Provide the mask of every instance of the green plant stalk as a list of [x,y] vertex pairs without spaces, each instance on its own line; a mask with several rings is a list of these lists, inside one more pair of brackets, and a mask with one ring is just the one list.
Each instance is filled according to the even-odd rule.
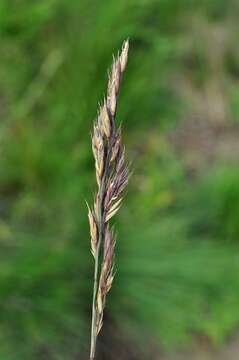
[[[96,344],[97,337],[96,330],[97,313],[96,308],[96,301],[98,286],[99,261],[100,254],[100,250],[103,237],[102,230],[102,221],[103,215],[102,217],[103,196],[103,185],[100,192],[100,198],[98,210],[99,216],[100,214],[99,221],[100,226],[99,231],[99,239],[97,247],[95,259],[94,278],[93,292],[92,311],[92,315],[91,336],[90,356],[90,360],[93,360],[95,356]],[[104,183],[101,184],[104,185]]]

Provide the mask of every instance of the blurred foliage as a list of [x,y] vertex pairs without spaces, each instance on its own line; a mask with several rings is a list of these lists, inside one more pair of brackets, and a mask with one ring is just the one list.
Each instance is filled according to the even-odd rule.
[[231,106],[231,110],[234,117],[237,122],[238,122],[239,116],[239,90],[237,89],[232,93]]
[[[124,122],[124,135],[130,159],[133,163],[133,172],[127,197],[118,219],[117,271],[115,283],[107,305],[110,320],[133,341],[146,345],[145,336],[166,349],[188,345],[195,335],[202,334],[219,344],[238,327],[239,264],[238,237],[239,196],[238,187],[239,173],[234,165],[207,170],[207,175],[193,180],[188,176],[185,166],[166,135],[178,127],[181,116],[189,107],[183,97],[179,73],[200,90],[209,81],[211,68],[204,42],[195,43],[193,26],[204,19],[205,24],[236,23],[237,1],[219,1],[135,0],[106,1],[44,0],[40,2],[2,0],[0,4],[0,117],[0,236],[1,256],[0,279],[0,357],[7,360],[22,359],[65,359],[84,358],[84,352],[88,351],[93,261],[89,249],[89,240],[85,199],[90,200],[95,187],[94,173],[89,134],[96,111],[97,104],[105,90],[107,71],[112,55],[127,36],[131,39],[130,65],[123,83],[118,118]],[[233,115],[237,117],[239,102],[235,83],[238,76],[238,57],[233,42],[223,58],[223,76],[233,85],[230,102]]]
[[[239,237],[239,225],[238,221],[239,211],[239,187],[238,189],[239,173],[238,168],[236,165],[228,167],[223,166],[212,170],[206,178],[201,183],[192,201],[194,206],[198,203],[197,210],[195,214],[195,225],[199,228],[201,232],[210,233],[221,239],[231,241],[238,241]],[[206,207],[202,206],[206,203]]]

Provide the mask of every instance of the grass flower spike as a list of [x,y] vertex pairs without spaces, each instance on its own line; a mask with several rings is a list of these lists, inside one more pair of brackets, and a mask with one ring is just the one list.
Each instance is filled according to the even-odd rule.
[[92,307],[92,318],[91,339],[90,360],[95,359],[96,342],[103,323],[103,313],[107,294],[111,288],[114,276],[114,260],[115,236],[109,224],[110,219],[116,214],[120,207],[124,190],[128,182],[128,167],[125,161],[125,153],[121,137],[121,128],[116,126],[115,119],[117,107],[117,103],[121,80],[127,64],[129,44],[126,40],[123,45],[121,53],[114,59],[108,81],[107,94],[99,108],[98,115],[93,128],[92,139],[92,148],[95,161],[96,176],[98,188],[93,207],[88,209],[88,214],[90,227],[91,245],[91,251],[93,255],[95,263],[93,300]]

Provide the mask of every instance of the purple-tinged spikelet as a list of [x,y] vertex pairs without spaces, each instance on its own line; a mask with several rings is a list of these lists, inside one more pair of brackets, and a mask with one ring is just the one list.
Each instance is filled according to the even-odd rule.
[[126,68],[128,57],[129,42],[125,41],[120,54],[114,58],[108,81],[107,94],[99,109],[97,118],[93,127],[92,140],[92,148],[95,161],[96,176],[98,187],[93,210],[88,207],[88,214],[90,227],[91,243],[91,250],[95,261],[94,288],[92,314],[91,347],[90,360],[95,358],[96,341],[103,322],[103,313],[107,294],[111,288],[114,276],[114,260],[115,236],[110,227],[109,221],[117,212],[121,205],[123,192],[128,182],[128,167],[125,161],[125,152],[122,144],[121,129],[116,127],[115,118],[117,107],[117,100],[123,73]]

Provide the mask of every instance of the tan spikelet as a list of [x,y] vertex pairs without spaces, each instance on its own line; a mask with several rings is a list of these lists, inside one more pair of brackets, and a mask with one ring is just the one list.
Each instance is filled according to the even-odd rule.
[[94,214],[93,213],[87,203],[88,209],[88,216],[90,228],[91,244],[91,251],[93,256],[95,257],[96,255],[97,246],[98,240],[98,236],[97,225]]

